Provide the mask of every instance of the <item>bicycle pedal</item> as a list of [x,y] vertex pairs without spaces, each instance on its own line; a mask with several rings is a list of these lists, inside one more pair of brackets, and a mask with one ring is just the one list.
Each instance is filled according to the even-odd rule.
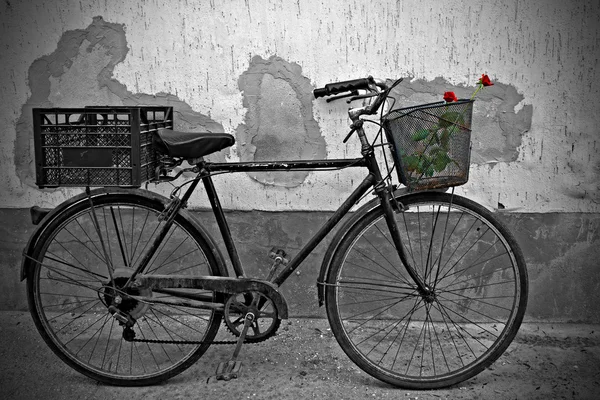
[[227,362],[221,362],[217,368],[216,375],[216,380],[223,380],[227,381],[238,378],[238,375],[242,365],[241,361],[235,361],[231,360]]
[[287,253],[282,249],[277,248],[273,247],[270,251],[269,254],[269,258],[275,260],[275,263],[278,264],[280,263],[284,265],[287,265],[289,261]]

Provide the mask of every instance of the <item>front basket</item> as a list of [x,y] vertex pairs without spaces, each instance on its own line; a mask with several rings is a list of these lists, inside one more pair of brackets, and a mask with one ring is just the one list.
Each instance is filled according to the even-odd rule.
[[388,140],[392,145],[392,151],[400,182],[413,190],[423,190],[458,186],[467,182],[470,162],[470,143],[473,100],[461,100],[451,103],[439,102],[394,110],[383,117],[383,126]]

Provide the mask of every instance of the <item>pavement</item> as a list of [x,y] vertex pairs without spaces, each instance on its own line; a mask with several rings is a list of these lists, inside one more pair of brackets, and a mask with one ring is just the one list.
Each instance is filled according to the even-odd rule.
[[326,320],[293,318],[283,322],[277,335],[264,343],[243,346],[241,354],[243,367],[239,378],[228,382],[211,379],[219,362],[228,360],[233,352],[233,346],[214,346],[195,364],[183,373],[156,386],[134,388],[109,386],[98,383],[72,370],[56,357],[43,342],[27,312],[0,312],[0,399],[190,399],[357,399],[600,399],[600,325],[533,323],[524,324],[515,340],[501,358],[489,368],[474,378],[450,388],[440,390],[418,391],[396,388],[375,380],[352,364],[339,347],[329,328]]

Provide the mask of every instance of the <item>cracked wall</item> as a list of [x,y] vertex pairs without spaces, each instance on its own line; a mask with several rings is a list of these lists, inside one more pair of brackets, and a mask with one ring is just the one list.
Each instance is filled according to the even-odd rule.
[[[279,57],[273,56],[266,60],[256,55],[251,61],[248,69],[240,76],[239,87],[243,94],[243,105],[247,110],[244,123],[239,126],[236,132],[238,140],[238,150],[241,161],[262,161],[275,160],[280,161],[322,159],[326,158],[325,140],[320,133],[319,127],[313,116],[312,104],[313,100],[312,92],[314,88],[309,79],[303,76],[301,67],[297,64],[287,62]],[[247,173],[248,175],[259,182],[270,185],[292,187],[301,185],[308,175],[305,171],[286,172]]]
[[[6,189],[0,199],[6,206],[64,200],[72,191],[41,192],[33,185],[30,108],[90,104],[174,104],[178,112],[179,129],[223,130],[237,135],[237,145],[217,156],[220,160],[246,160],[357,157],[359,148],[355,142],[340,143],[349,126],[344,102],[330,104],[309,98],[312,89],[333,81],[371,75],[382,78],[413,77],[397,89],[403,103],[410,104],[439,99],[443,91],[454,90],[460,96],[468,96],[481,73],[488,73],[497,84],[479,94],[475,109],[471,181],[458,190],[494,209],[501,203],[508,209],[530,212],[600,212],[600,159],[595,130],[598,119],[592,96],[599,90],[594,57],[598,4],[588,0],[576,5],[557,1],[509,2],[501,5],[471,0],[462,7],[438,4],[429,8],[416,1],[385,1],[371,8],[360,2],[347,5],[267,1],[263,6],[249,2],[188,4],[180,1],[165,12],[158,4],[126,2],[111,5],[97,0],[2,3],[2,60],[7,72],[0,81],[8,105],[0,115],[5,131],[1,161],[9,173],[0,179]],[[271,174],[231,176],[223,187],[225,208],[284,210],[333,210],[361,174],[353,170],[330,174]],[[192,198],[193,206],[207,206],[200,197]]]

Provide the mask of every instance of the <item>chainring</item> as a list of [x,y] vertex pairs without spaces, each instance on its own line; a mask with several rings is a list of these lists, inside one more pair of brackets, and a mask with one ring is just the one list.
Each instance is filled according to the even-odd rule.
[[248,330],[245,339],[246,342],[255,343],[263,341],[269,338],[275,334],[281,323],[274,303],[269,297],[262,293],[255,291],[245,291],[230,296],[225,304],[224,315],[224,319],[227,329],[234,335],[239,337],[245,322],[245,317],[248,312],[252,312],[255,318]]

